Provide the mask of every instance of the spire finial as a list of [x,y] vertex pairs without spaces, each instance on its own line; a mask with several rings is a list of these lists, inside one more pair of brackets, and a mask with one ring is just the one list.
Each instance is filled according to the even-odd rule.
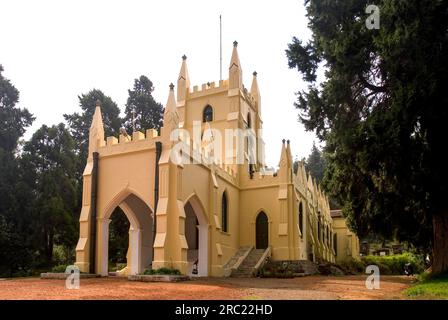
[[101,102],[98,98],[96,101],[96,105],[97,107],[101,107]]
[[284,138],[283,140],[282,138],[282,142],[284,145],[286,140]]
[[174,89],[174,84],[172,83],[170,83],[169,87],[172,92]]
[[188,57],[184,54],[182,57],[182,59],[184,62],[187,58]]
[[288,138],[287,142],[288,146],[290,144],[290,140]]
[[256,72],[258,71],[254,71],[253,74],[254,77],[256,77],[258,73]]
[[236,40],[233,42],[233,46],[236,47],[238,46],[238,42]]

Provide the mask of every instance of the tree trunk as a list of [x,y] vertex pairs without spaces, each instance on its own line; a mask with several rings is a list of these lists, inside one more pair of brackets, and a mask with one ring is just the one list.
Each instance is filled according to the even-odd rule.
[[432,272],[434,275],[443,273],[448,272],[448,210],[445,210],[436,215],[434,215],[433,220],[434,237],[433,250],[433,257]]

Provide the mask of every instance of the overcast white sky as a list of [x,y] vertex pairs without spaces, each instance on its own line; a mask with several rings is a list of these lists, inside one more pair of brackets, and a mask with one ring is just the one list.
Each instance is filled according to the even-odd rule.
[[0,0],[0,62],[5,70],[4,74],[20,91],[20,107],[27,107],[37,119],[26,135],[27,139],[42,124],[55,124],[63,121],[63,114],[79,111],[77,95],[88,92],[92,88],[100,89],[115,100],[123,112],[128,89],[132,87],[134,79],[142,74],[147,75],[155,85],[154,97],[164,105],[167,99],[169,82],[176,83],[183,53],[187,55],[191,84],[195,85],[219,80],[219,14],[223,15],[223,78],[227,78],[233,40],[237,40],[245,87],[250,88],[253,70],[257,70],[262,99],[262,111],[267,165],[277,166],[280,154],[281,142],[283,138],[291,140],[293,156],[304,157],[308,155],[315,137],[313,133],[306,132],[297,120],[297,112],[293,105],[296,91],[306,86],[295,69],[289,71],[285,51],[293,35],[305,40],[310,36],[302,0],[262,1],[258,0],[194,1],[79,0],[49,1]]

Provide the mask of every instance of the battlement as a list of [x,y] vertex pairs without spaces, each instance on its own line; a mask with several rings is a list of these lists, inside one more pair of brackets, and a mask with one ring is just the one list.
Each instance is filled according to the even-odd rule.
[[146,131],[146,135],[140,131],[137,131],[132,134],[132,136],[128,135],[120,134],[118,139],[114,136],[110,136],[106,138],[106,144],[102,147],[110,147],[126,143],[134,143],[142,141],[153,141],[154,139],[159,137],[157,130],[153,129],[147,129]]
[[120,134],[118,138],[114,136],[110,136],[106,138],[106,140],[102,142],[98,149],[100,156],[106,156],[129,152],[133,152],[151,149],[155,148],[155,142],[160,140],[157,130],[153,129],[149,129],[144,133],[139,131],[135,132],[131,135]]
[[229,86],[228,84],[228,80],[220,80],[217,84],[215,81],[202,84],[201,86],[196,85],[191,88],[189,88],[189,98],[194,98],[202,96],[216,93],[228,90]]

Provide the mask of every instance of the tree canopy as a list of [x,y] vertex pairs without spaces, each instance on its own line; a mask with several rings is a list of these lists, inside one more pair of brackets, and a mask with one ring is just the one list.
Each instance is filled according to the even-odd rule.
[[321,150],[319,150],[316,146],[314,142],[313,144],[310,155],[308,157],[305,162],[305,167],[306,169],[316,181],[317,183],[321,184],[323,179],[326,166],[326,161]]
[[76,168],[78,159],[75,154],[74,142],[64,124],[50,127],[44,125],[34,133],[31,139],[24,146],[20,161],[22,169],[22,181],[26,182],[32,192],[28,199],[32,204],[30,222],[33,222],[34,235],[36,239],[37,248],[43,261],[48,265],[52,262],[54,244],[64,245],[73,249],[77,239],[77,227],[79,214],[76,212],[78,199],[77,192]]
[[163,114],[163,107],[161,103],[156,102],[152,95],[154,89],[153,84],[149,78],[143,75],[142,74],[139,78],[134,80],[134,85],[132,90],[128,90],[129,95],[126,103],[124,123],[128,132],[132,132],[134,124],[135,122],[135,130],[145,132],[145,130],[152,128],[157,130],[162,126]]
[[0,121],[1,125],[0,130],[0,274],[12,275],[16,272],[26,272],[27,267],[33,262],[32,249],[32,241],[27,237],[32,229],[30,225],[26,223],[29,211],[29,203],[21,200],[30,190],[17,179],[20,174],[17,158],[17,149],[19,142],[27,127],[31,125],[34,118],[27,109],[18,107],[19,97],[19,92],[10,81],[3,76],[4,68],[0,64]]
[[[100,102],[106,136],[118,135],[120,127],[126,122],[126,126],[132,126],[131,110],[136,110],[136,129],[160,128],[163,114],[163,106],[152,98],[153,84],[145,75],[135,80],[133,91],[129,90],[125,119],[120,118],[120,110],[115,102],[97,88],[78,96],[80,111],[63,115],[68,125],[61,124],[52,126],[42,125],[27,142],[20,141],[25,131],[32,123],[34,118],[27,109],[18,107],[19,92],[10,81],[3,76],[3,67],[0,65],[0,149],[0,276],[28,275],[42,268],[47,269],[57,263],[73,263],[75,246],[78,238],[78,222],[81,205],[82,189],[82,173],[87,159],[89,130],[97,102]],[[112,262],[125,262],[128,245],[129,222],[118,207],[114,212],[111,227],[111,253],[110,258]],[[59,252],[57,248],[65,250],[64,257],[54,255]]]
[[19,108],[15,105],[19,102],[19,91],[11,84],[10,80],[6,79],[2,74],[4,70],[2,65],[0,65],[0,123],[2,124],[0,127],[0,146],[4,151],[11,152],[15,151],[20,137],[22,137],[25,132],[26,128],[30,126],[34,120],[34,118],[28,110],[24,108]]
[[[310,0],[305,2],[312,38],[306,43],[294,37],[286,52],[290,68],[297,68],[309,85],[308,89],[297,93],[296,105],[300,114],[300,120],[308,130],[314,130],[320,139],[326,141],[325,152],[328,156],[328,167],[324,180],[328,191],[344,205],[343,211],[353,229],[362,236],[372,232],[410,242],[421,249],[433,247],[433,272],[448,271],[448,204],[445,199],[448,189],[446,162],[444,158],[448,96],[444,93],[448,76],[448,19],[447,2],[432,0],[414,1],[388,0],[376,1],[380,14],[380,29],[366,28],[368,0],[340,1]],[[319,84],[315,79],[320,65],[325,68],[325,80]]]

